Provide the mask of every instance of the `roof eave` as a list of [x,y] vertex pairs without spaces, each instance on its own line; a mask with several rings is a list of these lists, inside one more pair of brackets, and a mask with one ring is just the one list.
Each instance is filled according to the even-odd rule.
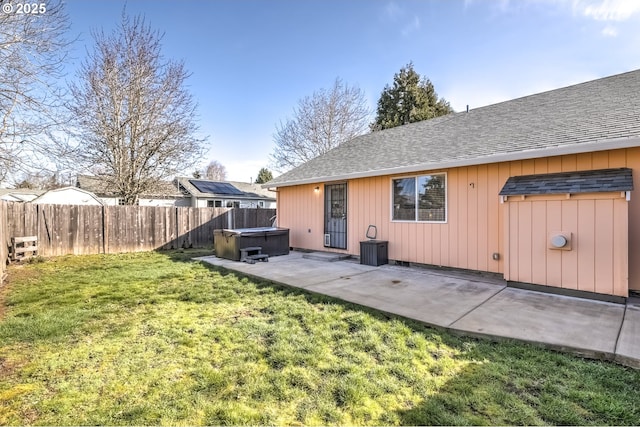
[[482,157],[465,159],[455,159],[438,162],[416,164],[407,166],[381,169],[321,177],[314,177],[269,184],[263,184],[263,188],[275,188],[324,182],[328,182],[388,175],[395,175],[430,170],[435,170],[503,162],[523,160],[565,155],[593,152],[636,147],[640,146],[640,137],[630,137],[628,138],[620,138],[562,145],[548,148],[526,150],[510,153],[500,153]]

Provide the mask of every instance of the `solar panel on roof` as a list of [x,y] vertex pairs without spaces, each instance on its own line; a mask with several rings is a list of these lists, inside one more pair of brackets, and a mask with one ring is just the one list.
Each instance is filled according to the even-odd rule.
[[228,183],[220,182],[214,182],[198,180],[190,180],[189,182],[201,192],[206,193],[230,195],[243,195],[244,193],[232,185]]

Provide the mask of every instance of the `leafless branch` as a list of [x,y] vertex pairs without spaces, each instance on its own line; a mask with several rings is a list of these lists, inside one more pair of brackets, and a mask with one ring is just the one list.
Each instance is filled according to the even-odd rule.
[[[63,96],[63,90],[59,84],[62,77],[70,43],[65,37],[70,24],[61,0],[46,1],[46,9],[37,14],[0,13],[0,182],[8,172],[23,172],[36,166],[53,153],[52,141],[48,137],[48,132],[55,132],[65,120],[60,115]],[[0,7],[11,2],[0,0]]]
[[197,105],[184,85],[189,75],[182,62],[166,61],[161,54],[161,34],[151,29],[141,17],[129,18],[123,13],[121,25],[117,30],[108,35],[101,31],[94,31],[95,47],[83,64],[78,74],[78,82],[71,85],[72,102],[69,108],[74,117],[80,143],[74,157],[76,161],[104,179],[114,191],[129,204],[133,204],[141,193],[154,190],[160,180],[168,178],[194,165],[203,148],[204,139],[196,138],[198,127],[195,121]]
[[294,118],[284,123],[280,122],[276,127],[276,132],[274,136],[275,148],[271,158],[274,169],[281,171],[295,167],[317,156],[325,153],[333,148],[366,132],[368,127],[368,120],[371,113],[367,106],[364,93],[358,87],[345,85],[338,77],[329,91],[322,89],[300,100],[294,110]]
[[227,172],[226,167],[216,160],[212,160],[207,166],[203,173],[203,177],[210,180],[221,181],[225,181],[227,177]]

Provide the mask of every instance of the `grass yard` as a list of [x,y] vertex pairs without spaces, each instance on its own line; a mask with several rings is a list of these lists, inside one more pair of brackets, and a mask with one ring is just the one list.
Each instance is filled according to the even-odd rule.
[[99,256],[63,257],[10,268],[10,282],[0,290],[0,425],[174,425],[293,425],[564,424],[640,424],[640,372],[605,362],[590,361],[518,343],[497,343],[460,337],[327,298],[247,278],[188,260],[197,253],[187,251]]

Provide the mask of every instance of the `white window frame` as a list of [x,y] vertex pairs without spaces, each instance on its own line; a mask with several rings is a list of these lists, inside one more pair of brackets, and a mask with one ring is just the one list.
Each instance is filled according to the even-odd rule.
[[[448,206],[448,176],[447,172],[429,172],[425,173],[402,176],[394,176],[390,178],[390,214],[391,222],[406,223],[421,223],[444,224],[448,223],[448,215],[449,211]],[[445,185],[444,192],[444,201],[445,211],[444,220],[433,221],[423,220],[418,220],[418,187],[417,182],[418,178],[425,176],[435,176],[440,175],[444,176],[444,181]],[[416,181],[414,198],[415,196],[415,214],[413,220],[408,220],[394,219],[394,186],[393,184],[394,180],[407,179],[411,178],[415,179]]]

